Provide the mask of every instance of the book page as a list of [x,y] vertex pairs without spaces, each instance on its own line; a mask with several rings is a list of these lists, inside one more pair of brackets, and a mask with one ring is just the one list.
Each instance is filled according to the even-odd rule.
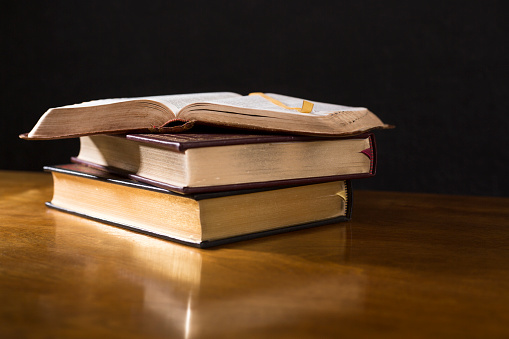
[[333,104],[320,102],[304,99],[287,96],[279,94],[271,93],[266,93],[266,95],[275,99],[290,107],[301,107],[303,100],[305,100],[313,103],[314,105],[311,113],[319,114],[323,115],[333,113],[331,112],[350,111],[362,111],[366,109],[363,107],[355,107]]
[[210,92],[206,93],[200,93],[184,94],[168,95],[137,97],[126,98],[104,99],[90,101],[77,104],[70,105],[59,107],[62,108],[75,108],[97,106],[115,103],[139,100],[150,100],[159,102],[166,106],[173,112],[177,114],[180,109],[192,103],[201,102],[207,102],[213,100],[233,98],[242,96],[240,94],[229,92]]
[[348,135],[361,133],[376,128],[389,128],[379,118],[367,109],[362,107],[354,107],[325,103],[270,93],[265,94],[252,95],[191,104],[182,109],[178,114],[182,119],[207,124],[254,130],[264,130],[274,132],[279,131],[310,135]]
[[[190,104],[198,102],[208,102],[216,100],[241,97],[241,95],[236,93],[230,92],[210,92],[208,93],[180,94],[176,95],[170,95],[153,97],[152,96],[150,100],[158,101],[164,104],[172,110],[176,114],[184,107]],[[150,97],[144,98],[149,99]]]
[[[302,113],[297,110],[284,108],[275,104],[261,96],[255,95],[251,96],[242,96],[224,99],[209,101],[209,103],[231,106],[245,109],[262,110],[301,115],[303,114],[307,115],[311,114],[316,115],[327,115],[333,112],[348,111],[365,110],[365,108],[344,106],[307,100],[314,104],[312,111],[309,113]],[[266,93],[266,95],[276,100],[289,107],[296,108],[301,108],[303,103],[304,99],[271,93]]]

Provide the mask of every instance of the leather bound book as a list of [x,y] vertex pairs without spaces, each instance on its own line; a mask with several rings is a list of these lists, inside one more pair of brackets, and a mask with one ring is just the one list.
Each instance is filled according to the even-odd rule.
[[217,133],[180,133],[172,134],[95,135],[81,137],[79,156],[71,158],[72,162],[82,164],[153,185],[185,194],[205,192],[216,192],[274,186],[299,185],[375,176],[376,166],[376,157],[375,136],[370,133],[350,137],[332,138],[284,135]]
[[344,180],[298,186],[291,186],[186,195],[179,194],[172,191],[120,177],[92,168],[75,164],[44,167],[52,173],[54,181],[54,194],[52,200],[46,205],[55,209],[142,233],[202,248],[243,240],[343,221],[350,219],[352,195],[349,180]]

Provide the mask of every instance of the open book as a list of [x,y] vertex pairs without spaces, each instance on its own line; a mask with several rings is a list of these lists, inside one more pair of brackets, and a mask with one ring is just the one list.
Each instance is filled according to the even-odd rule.
[[[168,132],[173,131],[171,126],[176,122],[189,126],[195,123],[200,124],[254,130],[316,135],[349,135],[361,133],[372,129],[388,127],[375,115],[366,108],[344,106],[312,101],[276,94],[253,93],[247,96],[229,92],[187,94],[118,99],[106,99],[49,109],[39,120],[30,133],[19,136],[28,139],[49,139],[68,138],[96,134],[136,132]],[[177,126],[177,129],[187,127]]]

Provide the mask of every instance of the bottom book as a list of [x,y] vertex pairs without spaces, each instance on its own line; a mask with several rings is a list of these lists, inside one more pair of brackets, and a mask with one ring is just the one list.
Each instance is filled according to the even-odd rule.
[[119,177],[91,168],[75,164],[44,167],[53,174],[54,192],[51,202],[46,202],[47,206],[66,212],[158,237],[197,247],[203,248],[290,231],[349,220],[351,213],[352,194],[349,180],[335,181],[310,185],[184,195],[160,188]]

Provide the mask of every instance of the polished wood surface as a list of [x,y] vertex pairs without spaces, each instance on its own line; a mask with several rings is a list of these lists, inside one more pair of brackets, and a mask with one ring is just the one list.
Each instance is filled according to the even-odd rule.
[[191,248],[84,219],[46,208],[43,203],[52,198],[51,178],[48,174],[0,171],[0,338],[259,338],[283,337],[294,338],[353,338],[357,337],[406,338],[481,338],[509,337],[509,199],[361,191],[355,192],[352,221],[204,250]]

